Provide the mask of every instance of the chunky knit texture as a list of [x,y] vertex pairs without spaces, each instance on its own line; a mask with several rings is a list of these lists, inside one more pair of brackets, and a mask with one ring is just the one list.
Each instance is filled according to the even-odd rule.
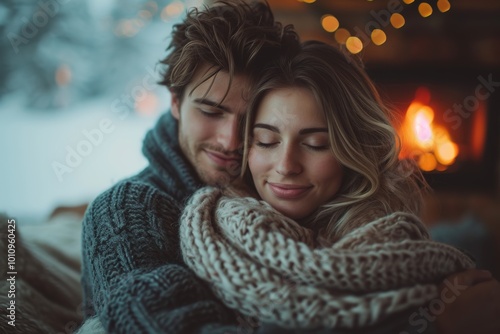
[[144,153],[151,165],[138,175],[117,184],[94,200],[86,213],[83,223],[83,272],[84,312],[86,317],[97,314],[107,333],[187,333],[200,332],[215,333],[236,332],[235,317],[190,270],[185,267],[180,256],[178,233],[178,218],[185,199],[201,186],[194,172],[180,152],[177,136],[177,122],[167,113],[159,121],[156,127],[147,134],[144,144]]
[[264,202],[249,197],[239,198],[225,195],[221,189],[206,187],[195,194],[185,209],[180,226],[181,248],[185,262],[203,279],[211,284],[213,291],[230,307],[246,315],[286,327],[299,328],[358,328],[376,324],[394,314],[426,303],[439,296],[436,285],[446,276],[458,271],[475,267],[470,258],[451,246],[431,241],[425,228],[416,216],[399,212],[376,219],[352,231],[330,247],[317,247],[312,231],[281,215]]
[[[157,333],[244,334],[257,333],[268,334],[303,333],[302,330],[286,330],[277,326],[259,323],[252,319],[237,315],[216,298],[209,288],[183,263],[179,243],[179,223],[180,213],[186,199],[202,186],[191,167],[180,151],[177,136],[177,122],[168,113],[161,117],[156,126],[146,135],[143,151],[149,162],[149,166],[137,175],[118,183],[95,199],[86,213],[83,223],[83,266],[82,281],[84,300],[83,310],[87,319],[91,319],[84,333],[92,333],[97,327],[108,333]],[[410,313],[404,313],[377,327],[355,332],[340,330],[320,330],[308,333],[327,334],[391,334],[400,332],[432,334],[434,329],[432,322],[424,328],[412,326],[409,321]]]

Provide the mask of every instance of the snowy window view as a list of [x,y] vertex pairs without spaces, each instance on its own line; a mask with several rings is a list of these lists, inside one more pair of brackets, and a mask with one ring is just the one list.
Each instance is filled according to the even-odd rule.
[[165,87],[158,85],[161,69],[158,61],[165,56],[172,26],[181,19],[189,8],[203,6],[203,1],[90,0],[86,1],[55,0],[27,1],[7,0],[0,3],[0,64],[0,149],[2,156],[0,171],[0,210],[29,221],[43,220],[57,206],[87,203],[104,190],[123,178],[136,173],[146,166],[146,161],[141,152],[143,138],[159,116],[168,110],[170,96]]

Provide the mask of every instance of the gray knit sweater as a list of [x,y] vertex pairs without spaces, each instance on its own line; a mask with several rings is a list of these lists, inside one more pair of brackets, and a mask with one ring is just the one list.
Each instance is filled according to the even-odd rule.
[[143,152],[151,164],[139,174],[117,184],[96,198],[86,213],[83,224],[83,267],[82,281],[84,296],[84,313],[86,317],[97,314],[106,331],[113,333],[190,333],[203,330],[220,328],[223,334],[225,324],[230,324],[234,315],[214,298],[209,290],[182,263],[179,256],[178,231],[178,217],[184,200],[201,185],[194,172],[181,153],[178,144],[176,123],[169,113],[162,116],[155,128],[148,133],[144,143]]
[[[87,210],[83,223],[83,255],[82,284],[84,296],[83,311],[86,318],[97,315],[105,330],[110,333],[294,333],[296,332],[268,325],[261,326],[251,319],[241,319],[215,298],[210,289],[187,268],[182,261],[179,244],[179,218],[186,199],[202,186],[194,171],[180,151],[177,136],[177,122],[166,112],[145,138],[143,152],[149,161],[149,166],[138,175],[122,181],[96,198]],[[409,318],[412,313],[405,313],[376,328],[368,329],[362,333],[396,333],[403,330],[409,332],[432,333],[433,324],[429,323],[423,332],[421,326],[412,327]],[[319,329],[314,333],[361,333],[360,331],[323,331]]]

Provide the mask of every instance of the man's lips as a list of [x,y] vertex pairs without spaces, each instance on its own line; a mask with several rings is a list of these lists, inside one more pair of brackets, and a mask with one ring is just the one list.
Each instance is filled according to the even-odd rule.
[[241,158],[239,157],[234,156],[230,156],[217,152],[206,150],[205,151],[205,152],[210,159],[217,165],[226,168],[231,167],[233,168],[240,165]]
[[288,184],[276,183],[272,183],[268,182],[269,187],[276,197],[284,199],[294,199],[298,198],[302,196],[309,191],[313,187],[310,185],[305,186],[301,185]]

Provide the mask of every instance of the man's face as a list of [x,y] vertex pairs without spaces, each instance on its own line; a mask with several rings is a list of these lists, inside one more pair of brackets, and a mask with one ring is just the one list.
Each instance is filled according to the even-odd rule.
[[201,180],[209,185],[226,184],[239,175],[241,162],[239,122],[245,111],[246,105],[244,98],[248,82],[244,76],[235,76],[229,88],[229,74],[222,71],[200,85],[193,91],[192,90],[208,70],[208,66],[202,66],[195,74],[192,81],[186,88],[182,98],[174,94],[172,96],[171,110],[174,117],[179,120],[179,140],[182,151],[196,170]]

